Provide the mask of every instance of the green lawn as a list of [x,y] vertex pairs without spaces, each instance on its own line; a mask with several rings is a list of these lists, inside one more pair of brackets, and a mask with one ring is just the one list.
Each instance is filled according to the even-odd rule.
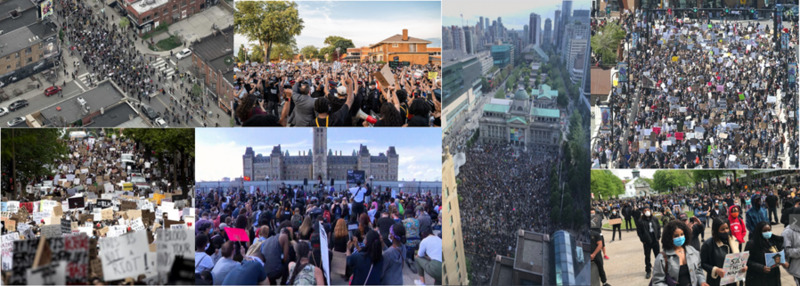
[[156,43],[156,48],[157,46],[158,50],[164,51],[173,49],[182,45],[182,44],[178,36],[174,35],[171,35],[171,36]]
[[[626,227],[624,217],[621,225],[621,229],[623,230],[627,230],[628,228]],[[693,217],[693,211],[684,211],[684,213],[686,213],[689,218]],[[611,229],[611,226],[607,223],[605,224],[603,224],[602,228],[606,229]],[[662,216],[660,213],[655,215],[659,222]],[[632,222],[633,227],[629,229],[633,230],[637,227],[635,227],[635,222]]]

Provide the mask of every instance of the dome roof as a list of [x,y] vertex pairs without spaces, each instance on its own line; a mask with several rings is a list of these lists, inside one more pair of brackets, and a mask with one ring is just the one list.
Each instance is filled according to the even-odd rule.
[[515,100],[529,100],[530,98],[530,97],[526,91],[524,89],[520,88],[515,92],[514,97]]

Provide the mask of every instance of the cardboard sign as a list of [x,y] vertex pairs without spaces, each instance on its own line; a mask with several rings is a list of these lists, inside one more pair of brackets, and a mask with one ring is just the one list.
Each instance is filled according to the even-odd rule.
[[102,220],[113,220],[113,209],[111,208],[106,208],[101,210],[101,216]]
[[12,219],[3,219],[4,225],[5,223],[5,227],[8,231],[12,232],[16,231],[16,221]]
[[41,232],[42,236],[46,237],[47,238],[52,238],[61,237],[62,233],[61,229],[61,225],[57,224],[47,224],[49,225],[44,225],[40,227]]
[[45,225],[46,224],[49,223],[49,219],[51,216],[51,214],[46,212],[34,212],[32,217],[33,223],[34,221],[37,225],[39,224],[43,224],[43,220]]
[[99,243],[100,248],[99,255],[102,265],[103,278],[107,281],[123,279],[129,277],[135,278],[139,275],[145,273],[146,263],[145,255],[148,249],[147,238],[146,232],[142,231],[137,231],[118,237],[112,237],[100,238]]
[[72,198],[69,198],[68,201],[68,205],[70,210],[75,209],[81,209],[85,207],[85,202],[84,197],[76,197]]
[[[46,244],[49,248],[49,255],[46,259],[53,259],[53,261],[62,261],[67,263],[66,268],[66,284],[85,284],[88,277],[89,247],[89,239],[86,235],[80,234],[46,239]],[[14,242],[14,248],[12,274],[8,284],[28,284],[27,277],[27,271],[32,268],[37,253],[37,249],[40,239],[29,239],[27,240],[19,240]]]
[[170,269],[171,269],[176,256],[182,256],[185,258],[193,258],[195,245],[194,240],[194,235],[193,231],[186,229],[158,229],[156,232],[158,238],[157,243],[157,267],[160,273],[166,273]]
[[225,230],[227,234],[229,239],[232,241],[240,241],[249,242],[249,237],[247,233],[244,229],[227,227]]
[[53,212],[52,210],[53,217],[62,217],[63,215],[63,208],[61,204],[59,202],[59,204],[53,207]]
[[620,218],[616,218],[614,219],[610,219],[609,222],[610,225],[618,225],[622,223],[622,219]]
[[137,209],[137,203],[133,201],[126,201],[124,200],[120,202],[119,210],[122,211],[133,210]]
[[13,251],[14,241],[19,240],[19,233],[14,232],[2,236],[0,243],[2,244],[2,270],[7,271],[12,269],[13,261]]
[[726,255],[724,260],[723,269],[725,272],[725,276],[721,278],[720,285],[725,285],[733,283],[744,280],[746,276],[746,272],[742,270],[747,264],[749,256],[749,251],[745,251],[747,252],[735,253]]
[[70,220],[65,219],[61,219],[61,232],[64,233],[68,234],[72,232],[72,224]]
[[28,269],[26,274],[27,282],[31,285],[66,285],[66,270],[67,262],[63,261],[56,261],[47,265],[35,268]]
[[131,220],[130,226],[133,232],[134,231],[144,231],[145,229],[145,227],[141,217],[140,217],[133,220]]

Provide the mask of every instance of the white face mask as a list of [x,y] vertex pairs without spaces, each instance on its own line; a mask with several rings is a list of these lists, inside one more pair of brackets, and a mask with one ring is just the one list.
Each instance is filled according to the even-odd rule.
[[648,217],[651,215],[650,211],[646,211],[645,214],[645,216],[649,216]]
[[616,211],[611,212],[614,214],[615,214],[618,212]]

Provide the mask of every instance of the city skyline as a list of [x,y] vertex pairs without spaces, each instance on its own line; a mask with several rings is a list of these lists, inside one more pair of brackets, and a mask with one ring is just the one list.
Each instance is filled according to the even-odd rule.
[[[196,181],[215,181],[227,177],[233,179],[241,176],[243,172],[242,158],[247,147],[252,147],[256,154],[269,155],[273,147],[280,144],[283,152],[288,152],[293,155],[313,149],[313,139],[312,128],[300,128],[270,129],[265,132],[255,132],[251,129],[209,129],[196,129]],[[381,129],[377,128],[368,131],[343,128],[328,128],[328,150],[341,151],[343,155],[351,155],[353,150],[358,150],[359,144],[366,145],[371,154],[385,153],[390,146],[394,146],[399,154],[398,180],[441,181],[441,131],[437,129],[408,128],[400,130],[396,128]]]
[[[327,36],[339,36],[352,40],[356,48],[377,43],[396,34],[401,34],[403,29],[408,29],[409,36],[432,41],[431,47],[440,47],[441,32],[439,27],[441,11],[441,2],[435,1],[297,1],[299,17],[304,21],[304,27],[300,35],[295,37],[298,50],[308,45],[312,45],[319,49],[325,46],[324,41]],[[258,43],[249,41],[244,35],[236,34],[234,38],[234,53],[238,53],[240,45],[244,43],[246,47]]]
[[[561,9],[562,0],[547,0],[532,2],[501,1],[496,5],[485,5],[480,1],[470,0],[468,1],[458,1],[458,7],[449,7],[449,2],[443,2],[442,26],[458,26],[460,27],[465,25],[474,26],[479,22],[479,17],[483,17],[491,22],[501,16],[503,25],[507,30],[523,31],[525,25],[529,24],[529,19],[530,13],[535,13],[541,16],[542,24],[547,18],[555,20],[555,11]],[[573,1],[572,6],[572,11],[579,10],[589,10],[591,7],[591,2],[585,1]],[[515,5],[502,5],[503,2],[513,2]],[[464,21],[462,26],[461,14],[463,14]],[[521,6],[528,3],[528,7]]]

